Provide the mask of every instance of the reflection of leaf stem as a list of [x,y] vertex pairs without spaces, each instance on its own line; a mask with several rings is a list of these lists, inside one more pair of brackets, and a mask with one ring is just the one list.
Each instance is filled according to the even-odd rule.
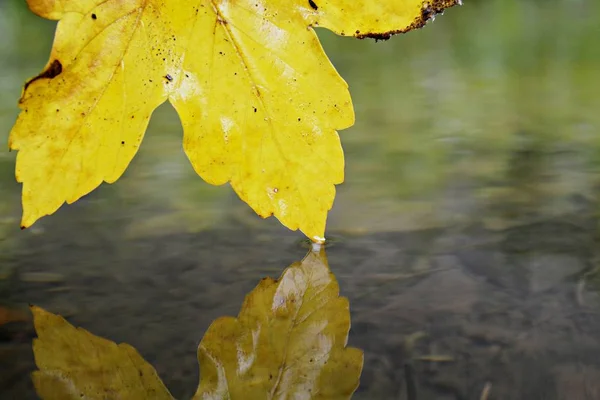
[[487,400],[488,398],[488,396],[491,390],[491,386],[492,386],[490,382],[486,382],[482,391],[480,398],[480,400]]

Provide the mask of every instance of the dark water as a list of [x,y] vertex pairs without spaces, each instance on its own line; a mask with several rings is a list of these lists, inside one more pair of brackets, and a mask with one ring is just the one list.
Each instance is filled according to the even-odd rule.
[[[330,265],[339,280],[342,294],[350,298],[352,317],[351,345],[365,349],[365,366],[357,399],[483,399],[548,399],[600,399],[600,269],[598,220],[600,185],[600,4],[596,0],[546,1],[487,0],[470,2],[451,10],[424,29],[384,43],[338,38],[321,31],[326,50],[351,87],[357,114],[357,126],[340,133],[346,153],[346,182],[340,187],[327,229],[335,242],[328,250]],[[283,229],[276,220],[256,218],[228,187],[210,187],[195,176],[181,149],[181,130],[176,114],[165,106],[156,113],[140,151],[124,176],[115,185],[105,185],[83,200],[44,219],[27,231],[19,231],[19,186],[13,181],[14,154],[0,152],[0,304],[26,311],[28,302],[40,305],[101,336],[134,345],[155,367],[176,398],[189,398],[197,385],[196,347],[210,321],[221,315],[236,315],[244,296],[264,275],[279,276],[284,267],[303,258],[302,235]],[[17,113],[15,105],[23,81],[41,70],[51,44],[53,24],[30,15],[11,2],[2,2],[0,10],[0,54],[0,141],[5,141]],[[28,321],[0,325],[0,399],[35,399],[28,375],[34,368],[31,352],[32,327]]]

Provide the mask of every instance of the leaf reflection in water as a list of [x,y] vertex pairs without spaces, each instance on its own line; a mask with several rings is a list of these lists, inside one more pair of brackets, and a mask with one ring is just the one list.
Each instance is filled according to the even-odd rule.
[[[214,321],[205,334],[198,349],[201,378],[198,390],[192,399],[243,399],[292,398],[319,399],[349,399],[357,388],[363,365],[363,354],[361,349],[346,347],[350,325],[349,300],[339,296],[339,285],[329,269],[324,247],[316,243],[302,261],[297,262],[286,268],[279,279],[264,278],[247,296],[237,317],[221,317]],[[31,306],[38,338],[34,342],[34,353],[38,369],[32,376],[38,393],[42,399],[54,399],[57,392],[64,399],[97,398],[109,393],[133,399],[154,398],[172,398],[152,366],[130,345],[115,343],[74,327],[63,318],[37,307]]]

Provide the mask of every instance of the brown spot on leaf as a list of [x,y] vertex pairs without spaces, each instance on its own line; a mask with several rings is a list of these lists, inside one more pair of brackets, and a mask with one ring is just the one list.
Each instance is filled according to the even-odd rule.
[[58,60],[54,60],[42,73],[26,82],[24,89],[25,90],[34,82],[41,79],[52,79],[62,73],[62,63]]

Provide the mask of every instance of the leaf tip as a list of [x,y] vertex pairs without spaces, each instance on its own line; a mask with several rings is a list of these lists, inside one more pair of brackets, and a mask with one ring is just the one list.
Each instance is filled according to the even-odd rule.
[[[37,215],[33,215],[25,209],[23,211],[23,212],[21,220],[20,225],[21,230],[23,230],[31,227],[41,216]],[[25,205],[24,203],[24,207],[26,209]],[[19,179],[16,180],[20,181]]]
[[313,247],[314,249],[314,245],[322,245],[325,241],[326,239],[323,237],[321,237],[316,235],[311,238],[313,243]]
[[21,230],[24,230],[28,228],[32,225],[33,222],[29,221],[29,218],[26,218],[24,214],[21,220],[20,227]]
[[47,313],[47,311],[36,305],[32,303],[29,303],[28,306],[30,311],[35,319],[35,317],[45,313]]

